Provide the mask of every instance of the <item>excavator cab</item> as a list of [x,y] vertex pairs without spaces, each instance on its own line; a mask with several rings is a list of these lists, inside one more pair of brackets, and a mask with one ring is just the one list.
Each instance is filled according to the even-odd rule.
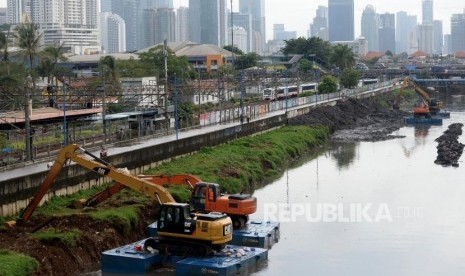
[[196,184],[192,193],[191,203],[193,206],[194,210],[199,211],[206,211],[206,206],[208,202],[216,202],[218,197],[220,196],[219,186],[218,184],[210,183],[205,183],[201,182]]
[[176,204],[165,204],[160,207],[160,215],[158,221],[158,227],[159,231],[183,234],[192,234],[195,230],[196,220],[190,214],[190,206],[187,204]]

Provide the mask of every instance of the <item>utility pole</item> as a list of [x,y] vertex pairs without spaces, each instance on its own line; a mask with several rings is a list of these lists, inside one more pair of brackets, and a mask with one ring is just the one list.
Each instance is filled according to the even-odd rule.
[[[30,92],[29,87],[26,87],[25,100],[25,129],[26,135],[25,133],[26,157],[26,161],[28,161],[32,160],[32,140],[31,142],[32,136],[30,122],[32,103],[30,97]],[[29,83],[26,84],[29,86]]]
[[178,140],[179,124],[178,106],[178,100],[177,85],[177,81],[176,72],[174,75],[174,85],[175,103],[175,124],[176,136],[176,140]]
[[105,70],[106,69],[102,68],[102,81],[103,81],[102,85],[103,89],[102,94],[102,120],[103,128],[104,140],[104,144],[106,144],[107,140],[106,117],[105,119],[106,113],[106,85],[105,74]]
[[64,142],[64,146],[68,145],[68,134],[67,130],[66,113],[66,104],[65,83],[63,78],[62,86],[63,102],[63,126]]
[[168,135],[169,134],[170,122],[168,111],[168,54],[167,45],[167,41],[165,38],[163,47],[164,59],[165,79],[165,86],[164,103],[166,127],[166,131]]

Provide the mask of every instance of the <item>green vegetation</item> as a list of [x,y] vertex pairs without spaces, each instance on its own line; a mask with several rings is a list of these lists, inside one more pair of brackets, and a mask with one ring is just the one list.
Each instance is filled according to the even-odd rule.
[[333,77],[329,75],[325,75],[327,76],[323,76],[318,86],[318,91],[320,94],[324,94],[333,93],[337,91],[338,84],[337,80]]
[[347,68],[343,70],[340,77],[340,81],[341,85],[345,88],[353,88],[357,86],[359,81],[359,74],[356,70],[348,68]]
[[115,208],[100,210],[96,212],[91,212],[90,215],[95,219],[103,221],[107,221],[120,227],[120,229],[125,235],[129,235],[132,229],[133,230],[139,222],[139,212],[141,205],[137,204],[137,205],[126,206]]
[[31,275],[35,272],[39,265],[38,261],[31,257],[18,253],[12,251],[4,250],[0,249],[0,276],[16,276]]
[[190,200],[191,192],[190,190],[185,187],[176,185],[177,186],[169,186],[168,189],[169,191],[176,201],[177,202],[181,202],[186,203]]
[[34,233],[28,234],[33,238],[38,240],[44,243],[51,243],[60,242],[65,245],[69,247],[76,247],[81,236],[82,232],[78,229],[74,229],[66,231],[62,231],[54,228],[50,228],[48,229],[42,230]]
[[302,155],[311,148],[324,143],[327,136],[328,130],[323,127],[312,128],[308,127],[285,127],[278,130],[251,137],[244,137],[216,147],[205,147],[196,154],[164,164],[149,171],[148,174],[176,174],[187,173],[199,176],[203,181],[219,183],[224,191],[233,192],[250,191],[257,185],[268,179],[278,176],[286,166],[288,162]]

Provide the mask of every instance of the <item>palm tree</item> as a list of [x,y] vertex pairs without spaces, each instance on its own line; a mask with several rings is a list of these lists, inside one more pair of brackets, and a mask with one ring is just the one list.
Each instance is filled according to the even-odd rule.
[[[41,38],[41,34],[38,34],[37,29],[38,29],[35,24],[27,22],[19,24],[16,28],[16,35],[18,47],[22,49],[22,53],[29,62],[29,74],[31,78],[33,87],[32,98],[34,98],[36,88],[35,77],[33,73],[33,68],[34,60],[37,55],[39,51]],[[31,96],[29,90],[30,89],[26,89],[25,98],[25,129],[26,133],[25,137],[26,153],[26,160],[32,160],[33,157],[32,152],[32,136],[30,124],[30,109],[32,105],[31,100],[30,102]]]
[[17,43],[18,47],[22,49],[21,51],[24,56],[28,61],[29,64],[30,76],[32,80],[33,88],[32,95],[33,99],[35,95],[36,86],[34,72],[34,67],[33,69],[35,59],[38,55],[41,45],[41,40],[42,34],[37,32],[38,28],[36,24],[32,23],[20,23],[16,28],[16,33]]
[[340,44],[336,45],[332,47],[332,52],[330,58],[331,63],[336,66],[340,68],[341,71],[347,68],[350,68],[354,66],[356,61],[355,60],[355,55],[352,50],[348,45]]
[[48,82],[50,85],[53,76],[54,78],[55,76],[56,84],[54,85],[57,85],[58,79],[59,76],[60,78],[60,71],[57,65],[59,61],[66,61],[67,59],[63,54],[63,44],[62,44],[58,47],[50,46],[46,47],[42,53],[41,52],[42,59],[41,64],[44,68],[42,73],[48,77]]

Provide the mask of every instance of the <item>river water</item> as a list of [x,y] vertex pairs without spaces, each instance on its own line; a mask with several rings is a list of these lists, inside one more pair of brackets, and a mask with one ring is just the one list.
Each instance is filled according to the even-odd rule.
[[[419,128],[406,126],[393,134],[406,136],[405,138],[379,142],[333,143],[320,153],[307,159],[302,165],[286,171],[282,177],[273,183],[254,192],[259,202],[258,210],[254,217],[260,219],[281,219],[281,239],[269,252],[269,260],[266,267],[253,275],[465,275],[465,170],[464,155],[460,160],[458,168],[437,166],[434,162],[437,156],[435,139],[441,135],[450,124],[458,122],[465,123],[465,96],[452,96],[445,101],[452,118],[444,120],[443,125]],[[465,134],[458,139],[465,144]]]

